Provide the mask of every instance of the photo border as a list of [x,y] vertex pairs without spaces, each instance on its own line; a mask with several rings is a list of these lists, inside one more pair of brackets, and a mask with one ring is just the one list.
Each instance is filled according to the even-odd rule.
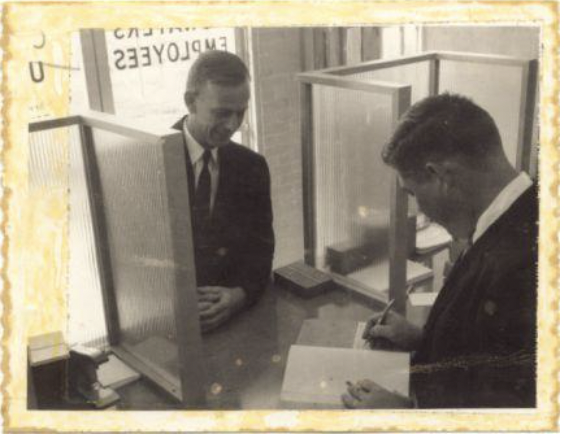
[[[2,229],[5,237],[2,243],[4,292],[2,296],[3,353],[2,410],[5,430],[11,432],[163,431],[228,432],[393,431],[536,431],[557,430],[559,413],[559,239],[559,19],[558,2],[550,1],[473,1],[405,1],[387,2],[365,1],[234,1],[138,2],[55,2],[5,3],[2,8],[2,92],[4,191],[2,201]],[[399,24],[452,24],[537,25],[541,27],[542,50],[540,62],[539,114],[540,126],[539,172],[540,202],[538,310],[538,387],[536,409],[495,409],[423,411],[169,411],[165,412],[85,411],[28,411],[26,389],[27,337],[47,331],[63,330],[66,319],[65,294],[66,269],[68,265],[67,212],[68,194],[56,191],[46,199],[33,196],[27,191],[27,127],[30,104],[38,100],[37,92],[28,88],[21,72],[28,72],[28,64],[41,54],[42,62],[69,66],[71,34],[83,28],[144,28],[185,26],[188,21],[190,26],[245,27],[388,25]],[[52,70],[42,89],[40,111],[59,117],[66,116],[69,108],[69,84],[64,78],[65,68]]]

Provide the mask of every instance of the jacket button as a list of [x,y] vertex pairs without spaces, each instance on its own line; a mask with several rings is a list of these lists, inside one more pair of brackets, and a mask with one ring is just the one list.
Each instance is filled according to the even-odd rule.
[[217,249],[216,254],[221,257],[224,257],[227,253],[228,252],[227,248],[223,247],[221,247]]
[[493,316],[495,313],[497,309],[495,302],[489,300],[487,301],[486,301],[484,305],[484,309],[485,313],[489,315],[489,316]]

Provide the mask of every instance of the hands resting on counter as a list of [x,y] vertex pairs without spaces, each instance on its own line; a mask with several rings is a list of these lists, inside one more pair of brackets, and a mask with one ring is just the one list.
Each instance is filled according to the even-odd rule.
[[[380,322],[383,313],[377,313],[367,321],[366,328],[362,338],[370,341],[372,345],[383,339],[390,343],[396,348],[403,351],[412,351],[417,349],[422,337],[422,329],[410,323],[403,317],[392,311],[386,315],[385,322]],[[414,405],[409,398],[387,390],[370,380],[362,380],[354,384],[350,383],[347,386],[347,392],[342,395],[342,401],[347,408],[356,409],[397,408],[408,408]]]
[[205,333],[218,327],[244,308],[246,297],[245,291],[240,287],[205,286],[203,287],[198,287],[198,304],[201,330]]

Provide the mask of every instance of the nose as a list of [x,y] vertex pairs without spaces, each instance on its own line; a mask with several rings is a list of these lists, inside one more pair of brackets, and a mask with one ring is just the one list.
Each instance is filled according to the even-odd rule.
[[225,122],[225,127],[231,131],[229,132],[234,132],[238,129],[240,125],[242,120],[240,118],[237,113],[233,112]]

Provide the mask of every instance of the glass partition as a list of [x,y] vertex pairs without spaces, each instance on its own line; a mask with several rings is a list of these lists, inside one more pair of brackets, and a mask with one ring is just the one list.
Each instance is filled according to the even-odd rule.
[[122,346],[163,369],[178,379],[178,359],[173,342],[177,339],[174,322],[175,262],[169,229],[170,219],[166,203],[166,183],[162,169],[161,149],[152,143],[97,129],[92,129],[94,151],[99,173],[103,206],[119,325],[119,333]]
[[77,135],[71,143],[69,150],[70,159],[69,174],[70,183],[69,198],[69,284],[68,288],[69,306],[69,341],[104,349],[109,346],[103,303],[102,285],[100,279],[100,269],[96,252],[95,233],[92,220],[93,211],[90,201],[81,138]]
[[[118,356],[181,402],[183,406],[202,406],[205,401],[203,363],[197,304],[187,181],[181,133],[153,133],[120,124],[113,116],[95,115],[30,123],[30,184],[34,187],[47,187],[70,191],[70,239],[69,305],[71,342],[111,348]],[[59,173],[65,174],[68,166],[69,180],[60,180]],[[58,157],[69,151],[69,160]]]
[[[390,96],[319,85],[313,85],[314,144],[316,184],[315,188],[316,210],[318,214],[317,229],[316,266],[323,267],[328,261],[327,250],[335,245],[342,247],[359,247],[366,245],[371,223],[375,226],[380,222],[385,225],[389,220],[391,171],[381,162],[380,151],[383,143],[392,130]],[[384,239],[381,243],[374,242],[373,251],[387,255],[387,243]]]
[[[381,160],[381,152],[397,121],[401,105],[408,105],[409,90],[399,85],[341,76],[328,78],[322,74],[316,77],[307,78],[311,81],[311,174],[313,178],[311,189],[315,219],[312,223],[314,237],[312,250],[314,267],[330,273],[337,282],[373,299],[385,302],[398,291],[405,292],[405,284],[428,278],[433,274],[422,265],[407,261],[407,254],[414,243],[415,231],[415,215],[408,221],[407,194],[398,189],[395,173]],[[401,309],[402,304],[399,299],[397,308]]]
[[[382,68],[366,70],[356,73],[347,73],[343,76],[356,79],[382,81],[400,84],[405,84],[411,86],[411,102],[414,103],[427,97],[433,93],[434,79],[434,75],[432,69],[433,60],[428,60],[416,61],[405,64],[393,64]],[[416,215],[418,211],[418,207],[413,197],[409,197],[409,210],[412,215]]]
[[439,92],[447,92],[455,93],[470,97],[476,103],[488,111],[495,121],[498,127],[506,154],[512,165],[517,166],[518,164],[520,126],[520,111],[521,103],[524,98],[521,84],[523,80],[523,69],[521,65],[515,65],[467,62],[456,60],[443,59],[440,66],[439,87]]

